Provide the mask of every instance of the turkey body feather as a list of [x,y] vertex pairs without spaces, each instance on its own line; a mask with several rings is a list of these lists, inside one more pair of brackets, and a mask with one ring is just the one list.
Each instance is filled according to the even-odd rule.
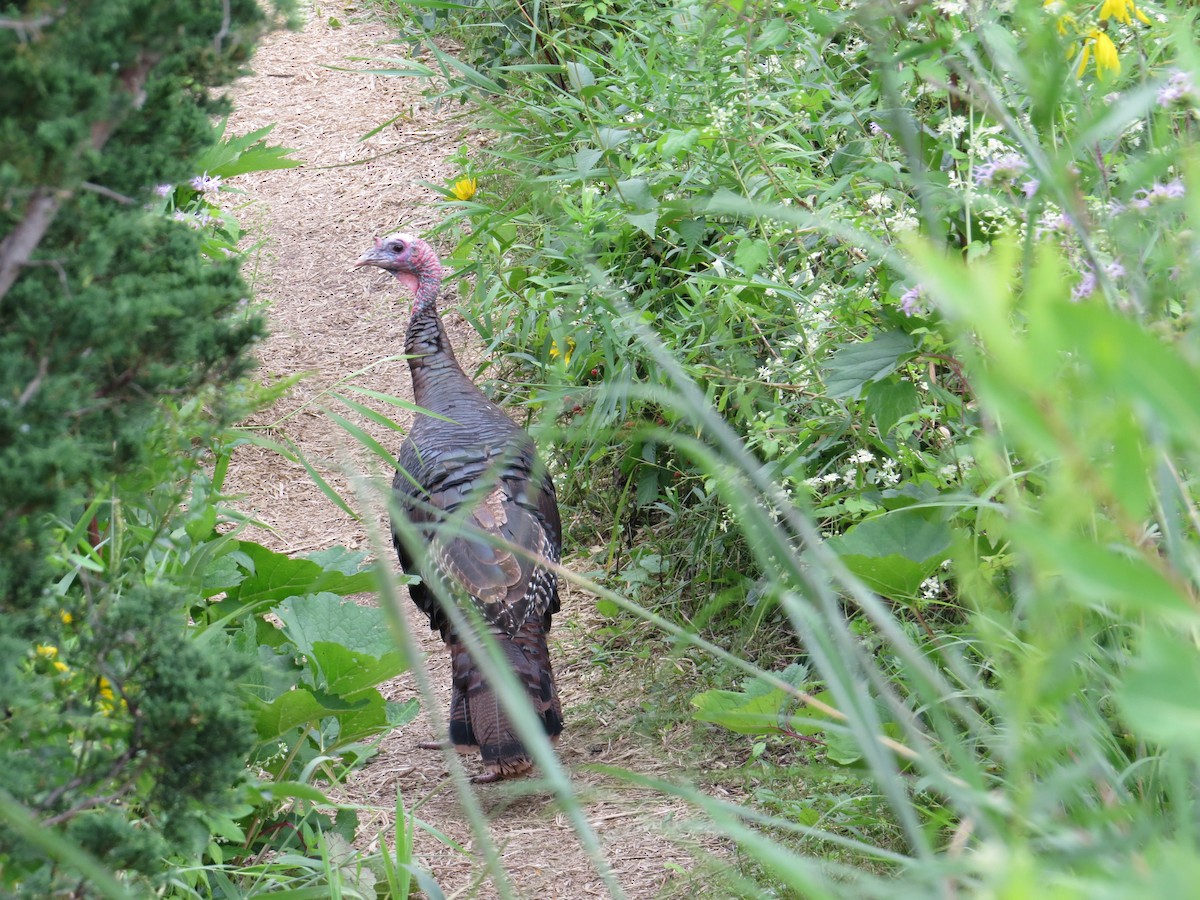
[[486,772],[477,782],[521,774],[533,767],[531,759],[497,697],[451,623],[438,593],[456,603],[473,605],[499,645],[506,662],[522,684],[548,735],[555,739],[562,731],[563,720],[547,643],[552,616],[560,610],[556,576],[545,566],[560,561],[561,525],[552,478],[538,459],[534,442],[461,371],[446,335],[435,302],[442,274],[436,256],[426,243],[405,234],[382,239],[357,264],[374,265],[393,271],[402,282],[415,286],[416,295],[406,340],[416,404],[435,415],[419,414],[400,450],[393,486],[395,515],[404,519],[422,539],[415,548],[404,540],[405,529],[393,525],[394,542],[403,569],[421,574],[422,581],[409,586],[410,596],[445,640],[452,661],[450,740],[461,750],[479,749]]

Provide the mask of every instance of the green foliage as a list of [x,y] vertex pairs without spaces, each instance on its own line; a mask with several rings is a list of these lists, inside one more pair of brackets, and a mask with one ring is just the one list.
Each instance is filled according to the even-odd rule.
[[[772,741],[819,747],[825,761],[855,769],[875,790],[871,839],[846,836],[862,823],[836,805],[816,818],[798,795],[737,807],[681,785],[657,785],[687,799],[740,847],[755,891],[817,896],[1031,895],[1053,883],[1067,896],[1171,894],[1179,882],[1167,863],[1196,854],[1196,669],[1198,361],[1195,341],[1200,99],[1195,10],[1140,11],[1132,4],[648,3],[566,4],[456,10],[473,68],[429,50],[449,95],[470,95],[504,138],[488,151],[458,158],[480,191],[448,203],[448,229],[463,223],[454,262],[470,275],[472,322],[507,359],[515,396],[536,411],[559,448],[566,500],[608,532],[605,581],[637,602],[592,584],[608,617],[624,609],[750,677],[741,690],[709,689],[694,696],[694,716],[748,737],[752,773]],[[808,670],[801,685],[775,658],[761,668],[720,648],[736,625],[762,626],[768,604],[787,625]],[[698,612],[713,643],[676,624]],[[676,600],[661,618],[646,607],[656,596]]]
[[[192,396],[206,384],[230,381],[247,368],[246,350],[261,333],[261,321],[242,312],[245,291],[232,258],[213,265],[199,258],[195,236],[142,207],[155,184],[191,177],[191,162],[213,139],[208,117],[220,107],[208,98],[206,87],[230,78],[249,53],[263,16],[255,3],[233,2],[224,21],[221,8],[183,4],[100,2],[53,9],[9,7],[5,14],[15,25],[0,32],[0,231],[6,234],[0,261],[16,278],[0,292],[0,383],[4,384],[0,418],[0,500],[8,512],[0,526],[3,544],[25,551],[0,561],[0,597],[26,610],[37,593],[36,565],[42,554],[42,518],[101,485],[109,472],[134,469],[147,459],[142,435],[158,412],[160,398]],[[49,224],[37,229],[40,212],[49,208]],[[32,248],[18,246],[25,235],[32,237]]]
[[7,896],[235,895],[264,887],[261,873],[240,870],[255,854],[277,853],[273,884],[370,886],[376,878],[350,850],[357,822],[353,810],[336,810],[310,780],[333,782],[370,755],[378,734],[412,717],[416,703],[388,704],[376,686],[405,668],[379,610],[345,603],[344,595],[378,587],[362,556],[334,547],[306,559],[292,559],[236,537],[238,525],[219,494],[228,460],[228,425],[272,398],[242,380],[264,326],[238,273],[238,227],[213,202],[223,177],[299,164],[265,141],[269,128],[229,140],[211,118],[226,107],[207,92],[237,74],[265,22],[257,3],[193,4],[101,1],[60,5],[10,4],[0,11],[0,398],[0,764],[0,891]]

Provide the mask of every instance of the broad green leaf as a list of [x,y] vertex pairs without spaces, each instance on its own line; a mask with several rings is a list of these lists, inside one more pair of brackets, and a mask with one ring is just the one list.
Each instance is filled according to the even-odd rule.
[[266,785],[265,790],[275,798],[292,798],[306,800],[316,803],[330,803],[329,798],[318,788],[312,785],[293,781],[276,781]]
[[346,699],[355,701],[355,709],[337,715],[339,730],[337,743],[342,746],[375,736],[390,727],[387,703],[380,693],[373,688]]
[[[794,696],[762,679],[749,679],[743,691],[711,690],[700,693],[692,698],[693,718],[699,721],[712,722],[737,733],[760,734],[779,731],[793,719],[786,712],[797,702]],[[793,663],[778,676],[797,688],[807,679],[808,671],[805,666]]]
[[307,724],[314,724],[331,713],[316,698],[310,691],[301,686],[277,697],[258,711],[255,717],[256,728],[260,739],[264,742],[275,740],[297,727]]
[[857,397],[866,384],[880,380],[893,372],[902,361],[915,354],[914,338],[901,331],[878,333],[873,340],[840,345],[824,366],[826,393],[830,398]]
[[673,159],[684,154],[695,146],[701,135],[698,129],[693,128],[685,131],[673,130],[666,133],[657,141],[656,148],[666,159]]
[[334,546],[307,554],[306,558],[316,563],[326,570],[338,572],[348,576],[356,575],[369,571],[371,567],[370,554],[364,551],[354,551],[339,545]]
[[277,614],[283,623],[285,632],[301,652],[319,659],[326,659],[341,673],[346,660],[342,658],[334,659],[331,651],[329,657],[322,657],[317,644],[338,646],[354,654],[379,660],[390,658],[396,674],[404,669],[404,661],[382,610],[374,606],[362,606],[329,593],[317,593],[292,597],[278,607]]
[[324,678],[326,688],[333,693],[343,695],[373,687],[406,671],[404,657],[398,646],[378,657],[350,650],[341,644],[328,641],[317,641],[312,644],[311,654]]
[[865,520],[842,535],[830,539],[827,544],[848,568],[877,592],[897,600],[909,599],[916,595],[922,582],[936,571],[949,556],[951,529],[943,522],[929,519],[922,510],[901,510]]
[[575,173],[582,177],[586,177],[594,172],[603,155],[603,151],[595,148],[586,147],[577,151],[572,158],[574,166]]
[[397,727],[407,724],[416,718],[420,710],[420,702],[414,697],[402,703],[390,701],[386,702],[386,717],[388,725],[392,727]]
[[585,88],[592,87],[595,83],[595,76],[589,67],[581,62],[570,61],[565,63],[569,83],[575,92],[580,92]]
[[1079,352],[1090,363],[1109,389],[1148,405],[1157,413],[1159,423],[1193,444],[1200,444],[1200,405],[1195,401],[1200,395],[1200,370],[1183,359],[1174,347],[1117,312],[1097,304],[1077,304],[1061,303],[1054,310],[1069,347]]
[[652,211],[640,214],[626,213],[624,217],[631,224],[647,235],[651,237],[655,235],[658,218],[659,215],[657,211]]
[[606,150],[613,149],[624,143],[632,136],[633,132],[627,129],[620,129],[609,127],[601,127],[597,133],[597,141],[600,147]]
[[864,141],[853,140],[839,146],[830,159],[829,166],[831,172],[836,176],[840,176],[860,167],[869,160],[863,155],[865,145]]
[[766,242],[760,239],[745,239],[739,243],[734,253],[734,263],[748,276],[752,276],[770,261],[770,247]]
[[759,25],[759,35],[753,46],[754,52],[761,53],[781,46],[790,40],[794,40],[792,28],[788,21],[780,18],[772,18]]
[[772,692],[751,696],[744,692],[721,690],[709,690],[696,695],[691,701],[695,709],[693,716],[696,720],[717,724],[733,732],[744,734],[762,734],[780,731],[789,696],[781,690],[775,688]]
[[901,419],[918,411],[920,407],[920,399],[916,386],[907,380],[889,379],[872,383],[867,390],[865,398],[865,409],[875,422],[881,437],[886,437],[891,430]]
[[682,240],[685,246],[689,249],[694,248],[707,231],[707,222],[702,218],[688,218],[679,220],[672,225],[672,229]]
[[863,754],[854,738],[849,732],[841,730],[826,732],[825,741],[825,750],[827,758],[832,762],[844,766],[852,766],[863,760]]
[[254,542],[240,541],[239,550],[246,555],[252,566],[252,572],[236,590],[236,600],[242,605],[267,601],[274,603],[289,597],[320,592],[330,592],[343,595],[376,590],[377,579],[373,570],[348,575],[335,570],[327,570],[313,560],[294,558],[274,552]]
[[208,598],[224,591],[228,591],[237,587],[245,578],[244,572],[239,566],[236,559],[227,554],[216,558],[206,567],[201,576],[201,596]]
[[657,198],[653,195],[648,181],[642,177],[618,181],[616,187],[618,192],[623,201],[638,210],[645,211],[657,209],[659,205]]

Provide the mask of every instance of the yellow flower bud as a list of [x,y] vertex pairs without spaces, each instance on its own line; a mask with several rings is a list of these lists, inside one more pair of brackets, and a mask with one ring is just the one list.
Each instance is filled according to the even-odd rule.
[[54,659],[58,653],[58,648],[50,645],[42,645],[38,644],[35,649],[38,656],[47,659]]

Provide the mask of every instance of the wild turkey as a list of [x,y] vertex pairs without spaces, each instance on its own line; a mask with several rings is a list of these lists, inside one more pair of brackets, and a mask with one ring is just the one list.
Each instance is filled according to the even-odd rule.
[[[479,747],[486,772],[473,780],[486,783],[529,771],[533,763],[494,693],[453,628],[429,583],[437,578],[459,602],[469,599],[489,626],[552,739],[560,734],[564,723],[545,636],[560,606],[555,575],[527,554],[556,562],[560,559],[561,525],[552,478],[538,459],[533,441],[496,405],[486,398],[459,366],[436,305],[443,272],[434,250],[424,241],[403,233],[380,239],[354,265],[387,269],[415,295],[405,341],[416,404],[441,418],[418,414],[401,448],[393,488],[397,512],[422,532],[427,548],[422,561],[413,558],[393,523],[394,542],[405,572],[420,572],[423,582],[410,586],[410,596],[445,640],[453,661],[449,740],[461,751]],[[487,533],[529,553],[518,554],[471,534]],[[438,529],[437,524],[452,515],[455,527]]]

